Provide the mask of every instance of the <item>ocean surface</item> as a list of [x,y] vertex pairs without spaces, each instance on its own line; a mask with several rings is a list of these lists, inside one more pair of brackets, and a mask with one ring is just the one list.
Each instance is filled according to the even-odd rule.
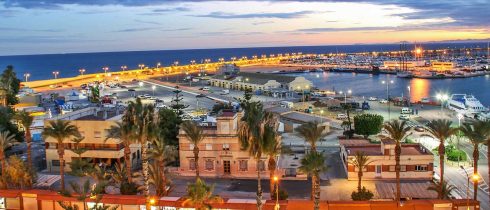
[[[233,56],[237,57],[248,56],[249,58],[254,55],[259,56],[263,54],[268,56],[271,54],[300,52],[305,53],[344,53],[363,52],[382,51],[399,50],[399,44],[379,44],[377,45],[347,45],[325,46],[283,47],[247,48],[207,49],[181,50],[141,51],[119,52],[85,53],[59,54],[33,55],[5,56],[0,56],[0,70],[9,65],[13,65],[19,78],[23,77],[24,73],[30,73],[30,80],[40,80],[53,78],[52,72],[55,71],[61,72],[58,77],[70,77],[78,75],[80,67],[86,69],[86,73],[92,73],[103,72],[102,68],[106,66],[114,71],[119,70],[122,65],[128,66],[128,69],[137,69],[139,64],[144,64],[147,66],[155,66],[159,61],[165,66],[171,65],[175,60],[182,64],[186,64],[193,60],[200,63],[204,59],[211,59],[216,62],[219,58],[224,58],[228,60]],[[421,45],[425,49],[460,48],[482,47],[486,47],[488,43],[430,43]],[[414,49],[413,45],[409,45],[407,49]]]

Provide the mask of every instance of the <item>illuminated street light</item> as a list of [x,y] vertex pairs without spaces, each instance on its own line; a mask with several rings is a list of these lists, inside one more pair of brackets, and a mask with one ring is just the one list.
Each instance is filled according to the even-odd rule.
[[60,72],[59,71],[55,71],[51,73],[53,74],[55,79],[57,79]]
[[155,91],[156,87],[157,86],[153,85],[152,86],[153,97],[155,95]]
[[139,82],[139,86],[142,87],[143,87],[144,83],[143,82]]
[[280,210],[280,206],[278,201],[279,197],[279,184],[278,182],[279,180],[277,176],[275,176],[274,175],[273,180],[275,184],[275,187],[276,201],[274,208],[274,210]]
[[437,93],[436,98],[441,101],[441,112],[442,114],[444,104],[449,98],[450,97],[446,94],[438,94]]
[[386,92],[388,107],[388,120],[391,120],[391,111],[390,94],[389,92],[390,88],[390,84],[392,84],[395,82],[392,80],[388,81],[384,81],[383,79],[382,84],[386,84]]
[[104,67],[101,69],[103,69],[105,74],[107,74],[107,72],[109,69],[109,67]]
[[137,66],[141,69],[142,69],[146,66],[144,64],[140,64]]
[[126,65],[122,65],[124,66],[121,66],[121,70],[123,71],[127,70],[127,66]]

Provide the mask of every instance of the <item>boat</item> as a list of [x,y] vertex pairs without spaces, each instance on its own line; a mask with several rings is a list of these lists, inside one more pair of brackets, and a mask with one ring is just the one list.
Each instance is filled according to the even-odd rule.
[[397,72],[396,76],[400,78],[413,78],[414,76],[412,72],[408,71],[399,71],[401,72]]
[[476,116],[481,113],[488,112],[489,110],[487,107],[483,106],[481,102],[472,95],[466,94],[452,94],[450,98],[447,103],[447,107],[451,110],[456,111],[456,112],[464,115],[465,116],[474,118]]

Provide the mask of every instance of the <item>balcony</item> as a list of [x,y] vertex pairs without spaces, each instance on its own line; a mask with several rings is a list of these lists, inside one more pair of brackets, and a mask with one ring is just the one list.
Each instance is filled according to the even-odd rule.
[[232,156],[232,151],[228,150],[223,150],[219,152],[219,155],[222,156]]

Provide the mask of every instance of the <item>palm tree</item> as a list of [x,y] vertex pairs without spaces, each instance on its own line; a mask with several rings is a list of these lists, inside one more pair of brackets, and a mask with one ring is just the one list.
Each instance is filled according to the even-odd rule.
[[248,102],[246,105],[245,113],[240,122],[238,132],[241,149],[248,151],[250,156],[254,158],[256,162],[257,170],[257,209],[262,210],[262,195],[261,178],[260,174],[262,170],[260,166],[262,156],[269,144],[273,143],[277,138],[277,126],[278,128],[277,120],[272,114],[263,110],[263,105],[259,102]]
[[140,99],[137,99],[136,102],[130,102],[123,117],[123,121],[127,122],[129,126],[135,126],[134,138],[136,142],[141,144],[142,169],[143,179],[143,193],[146,199],[146,208],[150,210],[149,193],[149,172],[148,149],[148,144],[155,136],[157,127],[155,126],[154,121],[155,111],[154,106],[150,105],[143,105]]
[[354,158],[349,162],[355,167],[358,168],[358,192],[362,191],[361,190],[362,185],[361,184],[363,173],[364,168],[371,163],[369,156],[367,156],[364,152],[360,151],[356,151]]
[[0,159],[2,175],[5,175],[6,167],[7,167],[6,158],[5,152],[7,148],[8,148],[16,141],[15,139],[15,135],[10,133],[9,131],[4,131],[0,133]]
[[316,151],[316,143],[322,139],[327,135],[323,132],[325,131],[325,126],[323,126],[317,121],[313,122],[309,122],[304,124],[296,128],[296,131],[300,137],[304,138],[305,141],[310,144],[311,148],[312,151]]
[[190,143],[194,145],[193,151],[194,155],[194,160],[196,175],[196,180],[199,179],[199,144],[204,140],[204,136],[202,128],[196,123],[192,121],[186,121],[181,124],[181,128],[184,130],[186,138],[188,139]]
[[282,146],[279,138],[276,138],[276,139],[270,142],[266,147],[264,152],[268,157],[269,180],[270,186],[270,195],[272,200],[275,193],[274,188],[274,184],[273,180],[275,175],[277,166],[277,162],[276,158],[283,152],[282,150]]
[[394,120],[389,122],[385,123],[384,128],[395,142],[395,159],[396,163],[395,167],[396,177],[396,200],[399,204],[400,200],[401,193],[400,182],[400,172],[401,166],[400,168],[401,147],[401,143],[405,138],[408,134],[409,129],[411,128],[406,125],[406,121],[402,121]]
[[[150,172],[151,176],[150,181],[156,187],[157,191],[157,195],[161,196],[165,196],[167,193],[166,189],[167,183],[167,179],[165,175],[165,167],[168,162],[174,161],[177,154],[177,150],[173,146],[167,145],[165,141],[162,139],[157,138],[152,141],[152,147],[149,153],[151,159],[156,160],[152,170]],[[157,184],[155,179],[159,179]]]
[[65,152],[64,143],[65,139],[68,139],[74,137],[79,137],[80,135],[77,127],[71,124],[67,121],[59,120],[54,121],[50,121],[48,125],[44,130],[42,134],[45,139],[49,137],[54,138],[57,142],[57,149],[59,158],[60,166],[61,186],[61,190],[64,191],[65,189],[64,171],[65,167],[64,152]]
[[[448,138],[456,133],[458,129],[457,128],[453,128],[451,127],[452,121],[445,119],[440,119],[436,120],[431,121],[427,124],[428,130],[434,138],[439,139],[438,153],[440,158],[439,162],[440,170],[440,182],[445,184],[444,179],[444,174],[445,146],[445,142]],[[443,186],[442,184],[438,186],[440,187],[438,195],[439,199],[443,199],[443,193],[442,195],[444,184]]]
[[[456,187],[452,185],[448,184],[445,180],[445,182],[440,182],[434,183],[426,189],[429,190],[434,191],[438,193],[441,196],[440,199],[450,199],[450,195],[453,190],[457,188]],[[444,184],[441,184],[442,183]]]
[[[473,146],[473,162],[474,174],[478,174],[479,149],[480,144],[485,143],[488,139],[487,132],[488,134],[487,126],[488,126],[486,122],[484,121],[476,121],[472,123],[464,123],[460,128],[461,132],[467,137]],[[477,200],[478,184],[477,180],[474,183],[474,200]]]
[[217,195],[213,195],[214,187],[215,186],[208,186],[204,181],[199,178],[197,178],[196,182],[188,185],[187,190],[187,194],[186,198],[181,205],[186,206],[191,206],[197,209],[197,210],[210,209],[212,208],[211,204],[218,203],[222,203],[223,199]]
[[314,209],[317,210],[319,209],[320,189],[320,181],[319,176],[321,172],[325,172],[328,168],[325,164],[325,158],[323,154],[315,151],[313,151],[309,153],[301,160],[301,165],[299,168],[300,171],[307,174],[312,177],[312,189],[311,193],[313,196],[314,205]]
[[133,126],[127,121],[123,121],[121,122],[117,122],[116,125],[111,126],[106,136],[106,141],[111,138],[115,139],[119,139],[122,143],[124,147],[124,160],[125,170],[126,176],[128,180],[127,181],[131,183],[132,181],[132,163],[130,158],[131,154],[131,150],[130,146],[134,141],[134,135],[133,135],[135,131]]
[[24,131],[25,139],[27,147],[27,159],[28,167],[31,168],[33,167],[32,161],[31,150],[31,144],[32,140],[31,136],[31,132],[30,128],[33,122],[34,118],[28,113],[24,111],[20,111],[22,112],[18,112],[14,115],[14,119],[21,123],[19,124],[23,127]]

